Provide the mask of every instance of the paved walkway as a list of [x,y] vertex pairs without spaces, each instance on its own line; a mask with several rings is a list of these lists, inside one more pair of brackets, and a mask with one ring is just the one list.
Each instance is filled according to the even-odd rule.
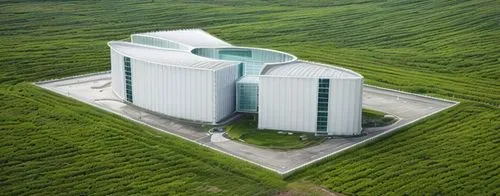
[[111,80],[109,72],[98,74],[40,83],[38,85],[44,88],[87,103],[165,132],[172,134],[213,149],[244,160],[261,166],[284,175],[288,174],[298,169],[347,149],[371,140],[384,134],[394,131],[403,126],[407,125],[427,116],[438,112],[455,105],[455,102],[447,101],[379,88],[367,86],[363,88],[363,107],[385,112],[399,117],[401,119],[396,123],[386,127],[371,129],[367,129],[364,136],[347,138],[337,137],[327,140],[319,145],[301,149],[285,151],[264,149],[226,139],[221,133],[208,134],[205,128],[198,125],[157,114],[123,103],[112,91],[109,84]]

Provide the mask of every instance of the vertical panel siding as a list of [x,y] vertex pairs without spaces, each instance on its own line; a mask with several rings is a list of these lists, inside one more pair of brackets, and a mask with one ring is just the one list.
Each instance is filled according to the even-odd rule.
[[232,114],[235,110],[235,104],[236,100],[235,99],[236,81],[238,78],[238,67],[236,63],[235,65],[218,70],[214,71],[215,79],[215,86],[216,90],[215,95],[215,111],[216,111],[213,122],[217,122],[227,117]]
[[117,96],[119,96],[122,100],[125,96],[124,89],[124,74],[123,70],[124,70],[123,60],[123,56],[117,53],[112,49],[110,49],[111,67],[111,71],[112,81],[111,85],[113,90]]
[[131,58],[132,64],[132,79],[134,104],[140,107],[156,112],[162,113],[171,116],[186,119],[205,122],[212,122],[214,119],[214,107],[212,106],[214,94],[213,89],[213,78],[212,71],[206,70],[200,70],[178,67],[168,66],[145,62]]
[[309,79],[291,78],[279,77],[261,76],[259,87],[259,120],[258,125],[259,129],[270,129],[296,131],[311,132],[316,132],[317,88],[318,83],[317,79]]
[[358,135],[361,131],[361,119],[362,97],[362,87],[363,79],[330,79],[330,91],[328,125],[328,135]]

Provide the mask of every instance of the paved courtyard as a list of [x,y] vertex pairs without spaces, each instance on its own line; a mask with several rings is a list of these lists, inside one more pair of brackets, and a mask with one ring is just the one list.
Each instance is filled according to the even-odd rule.
[[41,87],[95,106],[157,129],[180,137],[227,154],[272,170],[282,175],[286,175],[298,169],[352,147],[364,143],[433,114],[458,104],[455,102],[432,98],[365,85],[363,91],[363,107],[380,111],[397,116],[400,120],[396,123],[386,127],[367,129],[365,135],[358,137],[334,137],[318,145],[301,149],[284,151],[265,149],[226,139],[221,133],[210,134],[200,125],[189,122],[171,118],[135,107],[124,103],[112,92],[110,84],[111,78],[109,73],[90,74],[90,75],[37,83]]

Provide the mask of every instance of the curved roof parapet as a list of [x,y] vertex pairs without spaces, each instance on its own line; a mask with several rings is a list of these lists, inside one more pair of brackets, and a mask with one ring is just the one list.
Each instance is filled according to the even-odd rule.
[[232,46],[232,45],[204,31],[200,29],[183,29],[181,30],[177,30],[161,31],[142,33],[134,34],[131,36],[136,36],[136,35],[152,37],[162,39],[176,43],[189,46],[192,48],[201,47],[228,47]]
[[309,78],[349,78],[356,79],[363,78],[363,76],[351,70],[331,65],[313,62],[299,60],[299,61],[290,62],[290,63],[269,64],[261,70],[261,75],[274,76],[288,77]]
[[146,45],[158,47],[163,48],[175,49],[188,51],[191,50],[192,46],[187,45],[183,43],[179,43],[171,40],[160,38],[144,34],[134,34],[132,35],[131,36],[131,42],[133,43]]
[[281,63],[284,62],[292,62],[298,59],[297,57],[291,54],[284,52],[270,49],[250,47],[234,46],[230,46],[228,47],[199,47],[191,49],[191,53],[201,56],[210,58],[214,58],[219,59],[219,56],[214,56],[213,57],[214,53],[209,54],[203,53],[203,50],[211,51],[224,52],[232,52],[230,51],[238,52],[242,52],[247,50],[253,53],[248,56],[242,56],[245,57],[254,58],[258,58],[258,60],[264,61],[272,63],[277,62]]
[[195,55],[189,52],[180,50],[162,48],[149,46],[127,42],[119,41],[112,41],[108,42],[108,46],[113,50],[122,55],[125,56],[147,62],[165,65],[191,68],[196,69],[211,70],[215,70],[223,68],[229,66],[234,66],[240,63],[235,61],[216,60]]
[[234,46],[232,47],[227,47],[205,48],[193,48],[190,53],[204,57],[216,59],[240,61],[244,63],[250,63],[252,67],[257,67],[258,69],[255,75],[259,75],[266,66],[278,64],[289,63],[296,61],[297,57],[293,55],[288,53],[270,49],[247,47]]

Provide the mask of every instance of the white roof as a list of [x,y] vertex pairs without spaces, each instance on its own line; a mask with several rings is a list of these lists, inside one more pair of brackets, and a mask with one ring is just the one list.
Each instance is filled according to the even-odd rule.
[[200,29],[186,29],[184,30],[179,30],[163,31],[151,32],[135,34],[136,35],[147,35],[153,37],[155,37],[172,41],[182,44],[188,45],[194,47],[228,47],[232,46],[232,45]]
[[136,44],[128,42],[116,41],[112,41],[108,43],[111,48],[121,54],[130,58],[135,59],[141,60],[147,62],[155,63],[165,65],[169,65],[202,69],[215,70],[229,66],[237,65],[239,62],[216,60],[199,56],[186,51],[177,50],[160,48],[156,47],[151,47],[146,45]]
[[292,77],[311,78],[362,78],[362,76],[350,70],[338,67],[323,64],[304,61],[295,61],[285,64],[271,65],[265,68],[263,75],[278,76]]
[[[194,54],[187,50],[181,50],[169,49],[127,42],[108,42],[111,48],[125,56],[149,62],[166,65],[187,67],[200,69],[215,70],[229,66],[233,66],[240,63],[236,61],[222,60],[202,57]],[[359,74],[350,70],[330,65],[318,63],[297,60],[295,56],[282,52],[265,49],[257,49],[282,53],[292,57],[289,63],[268,64],[261,70],[261,75],[306,78],[364,78]],[[196,48],[243,48],[241,47],[236,47],[200,29],[188,29],[184,30],[161,31],[133,34],[158,38],[167,40],[181,44],[191,49]],[[249,78],[242,78],[239,82],[247,83],[258,82],[259,77]]]

